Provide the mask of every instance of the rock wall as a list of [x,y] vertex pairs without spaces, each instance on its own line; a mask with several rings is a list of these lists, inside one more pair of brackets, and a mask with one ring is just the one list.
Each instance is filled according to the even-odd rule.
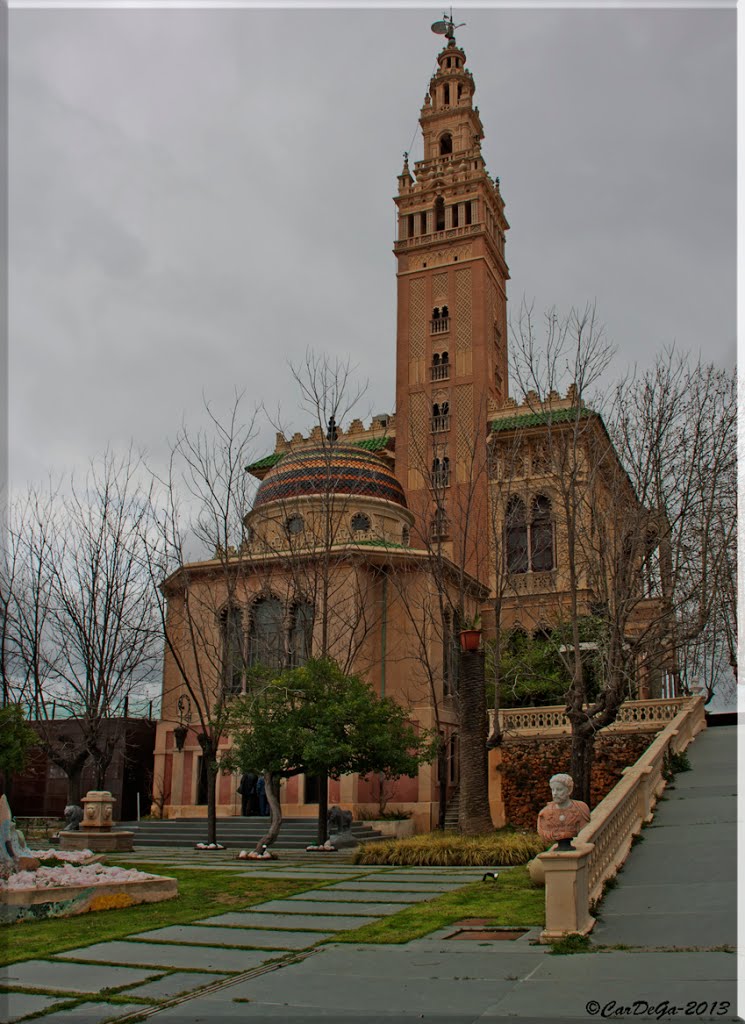
[[[548,780],[553,774],[570,771],[570,736],[557,737],[505,738],[501,750],[501,765],[495,769],[501,773],[501,792],[506,822],[516,828],[535,830],[537,814],[551,798]],[[596,742],[590,808],[594,808],[607,794],[621,777],[624,768],[633,764],[653,741],[657,733],[625,734],[616,733],[600,737]]]

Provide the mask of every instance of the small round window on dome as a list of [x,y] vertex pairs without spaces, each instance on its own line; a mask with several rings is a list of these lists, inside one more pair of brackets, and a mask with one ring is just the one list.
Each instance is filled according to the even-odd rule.
[[305,526],[303,517],[300,515],[291,515],[286,522],[286,530],[289,535],[297,535],[303,532]]
[[362,533],[370,530],[371,525],[369,517],[363,513],[357,513],[352,517],[351,524],[351,528],[354,533]]
[[408,547],[410,544],[410,530],[408,526],[404,526],[402,530],[402,543],[404,547]]

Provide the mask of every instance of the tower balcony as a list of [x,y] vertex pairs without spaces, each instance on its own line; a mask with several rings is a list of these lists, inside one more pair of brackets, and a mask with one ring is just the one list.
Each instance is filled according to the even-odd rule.
[[431,381],[436,381],[449,380],[450,376],[449,370],[451,366],[447,363],[440,363],[430,366],[430,377]]
[[450,429],[450,414],[442,414],[431,416],[431,433],[439,433],[447,431]]
[[476,234],[483,230],[482,225],[478,224],[472,224],[419,235],[408,238],[396,240],[394,244],[394,252],[399,252],[433,243]]
[[449,317],[442,317],[435,319],[430,320],[430,330],[431,334],[441,334],[449,331]]

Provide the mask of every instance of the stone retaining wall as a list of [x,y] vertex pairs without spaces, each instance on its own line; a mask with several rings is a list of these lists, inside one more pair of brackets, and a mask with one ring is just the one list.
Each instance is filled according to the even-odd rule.
[[[533,737],[528,738],[506,737],[501,748],[501,765],[496,765],[495,770],[501,773],[501,793],[505,822],[517,828],[535,830],[537,814],[551,798],[548,780],[553,774],[570,771],[570,736],[554,736],[541,738]],[[624,768],[633,765],[654,740],[654,734],[647,733],[619,733],[602,735],[596,740],[590,804],[591,808],[597,805],[621,779]]]

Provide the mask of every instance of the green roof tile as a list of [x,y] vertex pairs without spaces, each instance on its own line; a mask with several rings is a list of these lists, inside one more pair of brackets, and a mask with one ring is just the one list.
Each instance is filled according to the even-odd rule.
[[557,410],[552,413],[543,412],[531,413],[491,421],[489,427],[492,432],[499,432],[507,430],[537,426],[552,423],[572,422],[578,418],[584,418],[594,414],[593,409],[572,407]]
[[[384,450],[390,446],[393,447],[394,439],[385,435],[384,437],[372,438],[350,443],[359,448],[372,452],[376,452]],[[287,452],[276,452],[266,456],[259,460],[247,466],[246,469],[250,473],[256,470],[269,469],[276,465]]]

